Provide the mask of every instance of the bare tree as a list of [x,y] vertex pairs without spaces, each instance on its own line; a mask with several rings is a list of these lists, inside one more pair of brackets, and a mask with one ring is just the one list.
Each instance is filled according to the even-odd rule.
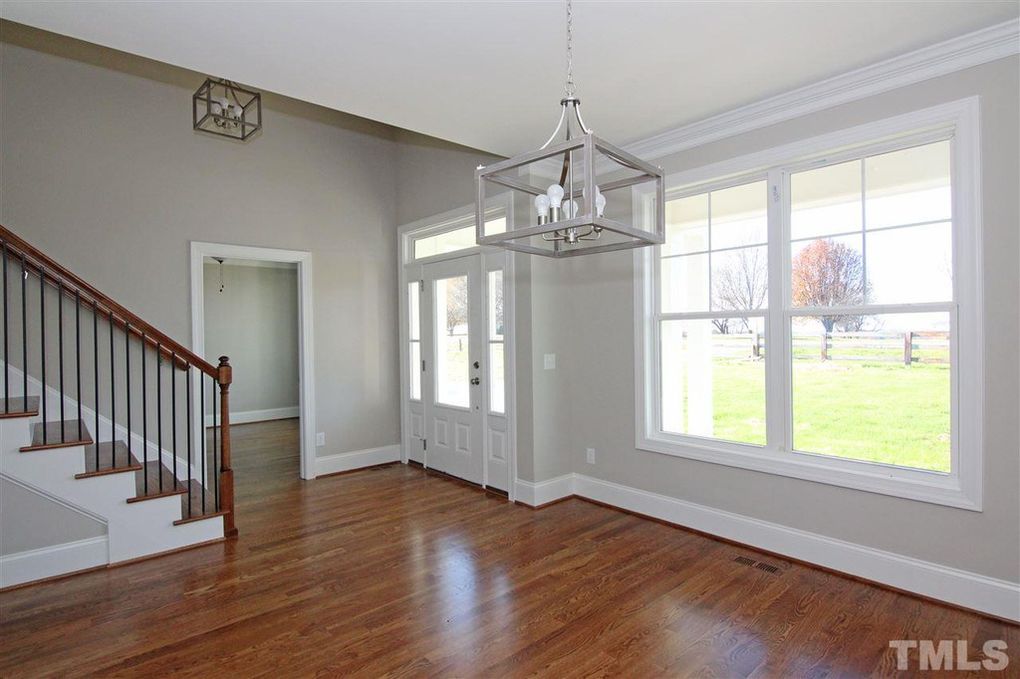
[[446,323],[448,335],[453,336],[457,326],[468,322],[468,294],[466,278],[458,278],[447,280],[446,309]]
[[[847,245],[828,239],[814,241],[798,253],[793,262],[791,280],[794,305],[812,307],[851,306],[865,304],[869,290],[865,277],[862,254]],[[828,315],[818,317],[826,332],[832,332],[835,327],[847,331],[860,330],[868,317],[859,315]]]
[[[728,255],[726,264],[713,272],[713,286],[714,308],[721,309],[747,310],[761,308],[766,301],[768,292],[768,278],[767,255],[763,247],[737,249],[733,254]],[[729,319],[720,319],[713,322],[720,333],[727,334],[730,330]],[[740,318],[741,329],[745,332],[751,332],[751,327],[747,318]]]

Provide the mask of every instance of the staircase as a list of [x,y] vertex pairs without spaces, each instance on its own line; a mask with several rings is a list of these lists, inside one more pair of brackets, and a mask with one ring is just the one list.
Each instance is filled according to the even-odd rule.
[[108,525],[109,564],[134,559],[236,535],[230,455],[229,396],[231,368],[225,356],[215,366],[168,337],[0,225],[0,263],[2,267],[3,391],[0,401],[0,474],[55,500],[102,518]]

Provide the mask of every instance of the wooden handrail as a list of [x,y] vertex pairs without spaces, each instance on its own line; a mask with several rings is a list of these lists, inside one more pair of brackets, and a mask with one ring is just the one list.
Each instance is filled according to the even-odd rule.
[[68,282],[90,298],[85,306],[90,307],[92,300],[107,312],[112,312],[119,327],[129,330],[132,334],[144,340],[153,347],[159,346],[166,356],[175,358],[197,368],[214,379],[219,380],[221,373],[219,369],[148,323],[75,274],[46,255],[26,241],[0,224],[0,241],[7,244],[9,253],[25,256],[26,263],[30,263],[40,272],[44,271],[51,281],[62,280],[68,293],[73,297],[73,289],[66,286]]

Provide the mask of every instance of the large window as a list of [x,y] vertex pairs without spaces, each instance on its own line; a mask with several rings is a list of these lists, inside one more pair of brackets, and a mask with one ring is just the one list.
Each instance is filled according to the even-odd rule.
[[757,181],[668,201],[666,208],[666,244],[661,247],[660,265],[661,423],[663,431],[765,445],[765,369],[760,351],[767,298],[767,182]]
[[940,128],[886,136],[892,141],[872,142],[862,127],[839,137],[843,144],[805,150],[803,143],[785,157],[782,148],[748,159],[741,175],[739,162],[730,163],[724,179],[691,171],[666,191],[666,244],[636,255],[642,272],[644,304],[639,305],[643,369],[638,373],[639,448],[975,509],[980,507],[980,317],[977,301],[977,219],[972,208],[976,195],[973,117],[964,101]]

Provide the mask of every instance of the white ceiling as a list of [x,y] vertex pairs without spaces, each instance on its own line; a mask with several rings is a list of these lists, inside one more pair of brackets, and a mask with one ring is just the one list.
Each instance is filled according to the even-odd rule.
[[[0,11],[4,18],[239,82],[499,154],[510,155],[541,145],[555,125],[565,73],[563,2],[96,2],[28,2],[3,0]],[[988,1],[806,2],[600,2],[577,0],[574,5],[575,76],[587,123],[607,140],[624,143],[1018,16],[1016,0]]]

